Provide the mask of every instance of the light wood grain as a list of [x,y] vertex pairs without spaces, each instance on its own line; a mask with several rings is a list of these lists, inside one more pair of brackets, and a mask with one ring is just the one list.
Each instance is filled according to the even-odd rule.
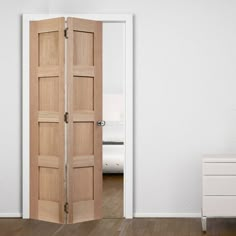
[[38,77],[36,68],[38,67],[38,41],[37,22],[31,22],[30,25],[30,218],[38,219],[38,180],[38,159],[37,161],[38,153]]
[[47,111],[54,112],[52,111],[58,112],[59,110],[59,78],[57,77],[43,77],[39,78],[39,94],[38,92],[39,100],[39,110],[42,111]]
[[93,167],[81,167],[79,168],[74,168],[73,174],[74,176],[72,177],[76,180],[76,184],[73,185],[73,202],[78,202],[82,201],[93,200],[94,198],[94,178],[93,174],[94,172]]
[[74,156],[83,155],[89,155],[94,154],[94,123],[92,122],[75,122],[73,126],[74,130],[73,151]]
[[41,166],[39,169],[39,199],[42,200],[57,202],[59,202],[59,187],[60,185],[59,180],[60,182],[59,174],[59,170],[55,168],[43,167]]
[[74,222],[81,222],[94,220],[94,200],[85,200],[87,201],[82,201],[73,203],[73,218]]
[[[94,38],[94,62],[95,68],[94,89],[94,98],[95,121],[103,120],[102,119],[102,62],[102,23],[98,21],[95,25]],[[96,220],[102,218],[102,188],[103,190],[102,183],[102,128],[96,125],[96,121],[94,127],[94,154],[95,158],[94,179],[94,216]]]
[[59,33],[58,31],[54,31],[52,32],[40,33],[39,36],[39,63],[38,61],[39,66],[43,66],[58,65],[59,63]]
[[83,122],[89,121],[94,122],[95,120],[95,116],[94,111],[84,111],[82,112],[74,112],[73,117],[73,121],[76,122],[80,122],[85,121]]
[[84,66],[76,65],[78,66],[74,66],[73,71],[74,76],[79,76],[77,77],[81,76],[81,77],[85,76],[94,77],[95,73],[94,66],[90,66],[82,65]]
[[91,77],[74,77],[74,85],[73,83],[74,91],[73,90],[74,97],[74,101],[73,108],[74,106],[74,111],[82,111],[84,110],[89,111],[93,111],[94,109],[94,79]]
[[102,25],[100,22],[84,20],[73,18],[68,18],[68,56],[67,68],[68,74],[68,108],[70,116],[68,130],[68,185],[69,189],[68,194],[68,199],[70,208],[68,220],[69,223],[79,222],[101,218],[102,216],[102,133],[101,127],[96,127],[96,121],[102,119],[102,41],[101,37],[102,33]]
[[86,67],[89,66],[93,66],[94,64],[94,34],[89,32],[85,32],[81,31],[78,27],[77,31],[75,28],[74,31],[73,35],[74,43],[74,51],[73,55],[74,61],[74,65],[81,65],[79,66],[85,65]]
[[[36,21],[37,27],[37,32],[40,33],[46,33],[57,32],[60,27],[61,23],[62,23],[62,19],[65,19],[61,17],[60,18],[48,19],[43,20],[39,21]],[[64,25],[66,24],[63,24],[63,32],[64,30]],[[64,35],[64,32],[63,33]]]
[[38,129],[39,135],[39,144],[38,142],[39,150],[39,155],[44,155],[59,156],[60,152],[59,151],[59,143],[60,139],[59,134],[59,127],[58,123],[54,123],[44,122],[43,123],[39,123]]
[[65,21],[63,17],[54,19],[31,22],[30,43],[30,91],[31,95],[30,100],[30,164],[30,218],[43,220],[60,223],[64,223],[64,204],[65,200],[64,183],[64,98],[64,43],[64,29]]
[[58,77],[60,73],[60,69],[58,65],[51,65],[49,66],[42,66],[44,67],[40,66],[38,67],[38,71],[37,73],[39,78],[44,77]]
[[[69,223],[91,219],[101,218],[102,199],[102,128],[96,126],[96,121],[102,119],[102,22],[82,20],[69,18],[68,21],[69,31],[67,63],[68,89],[68,109],[69,113],[68,138],[68,175],[67,182],[69,207]],[[64,223],[64,211],[63,207],[66,199],[66,193],[64,187],[65,164],[64,159],[64,119],[63,121],[65,99],[64,94],[64,50],[64,18],[31,22],[31,113],[31,168],[31,218]]]
[[56,156],[44,156],[40,155],[42,156],[38,156],[38,166],[41,167],[57,168],[59,168],[59,158]]
[[38,218],[40,220],[42,220],[50,222],[58,223],[60,220],[59,215],[60,217],[59,203],[57,202],[51,201],[39,200],[38,203],[39,207]]
[[74,18],[68,18],[68,20],[70,19],[74,19],[73,24],[73,29],[76,31],[84,32],[86,33],[90,33],[94,34],[96,30],[96,24],[101,22],[96,21],[98,22],[91,20],[82,19]]
[[73,166],[74,168],[79,167],[89,167],[94,166],[94,155],[81,155],[79,156],[74,156],[73,161]]
[[59,112],[53,112],[43,111],[39,111],[38,114],[38,122],[41,123],[45,122],[46,123],[58,123],[60,120]]

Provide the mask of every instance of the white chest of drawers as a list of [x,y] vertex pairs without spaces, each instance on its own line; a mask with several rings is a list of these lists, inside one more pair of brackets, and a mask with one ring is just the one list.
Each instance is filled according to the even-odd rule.
[[202,196],[202,227],[203,231],[206,231],[207,223],[207,217],[236,217],[236,155],[232,154],[223,154],[221,155],[206,155],[203,157],[202,170],[202,179],[203,183]]

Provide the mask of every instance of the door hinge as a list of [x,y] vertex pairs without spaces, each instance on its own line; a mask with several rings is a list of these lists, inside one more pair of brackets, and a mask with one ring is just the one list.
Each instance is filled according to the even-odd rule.
[[64,211],[67,215],[69,212],[69,205],[67,201],[64,205]]
[[64,29],[64,36],[67,40],[68,39],[68,27]]
[[68,123],[69,115],[69,113],[67,112],[65,112],[64,117],[64,122],[67,123]]

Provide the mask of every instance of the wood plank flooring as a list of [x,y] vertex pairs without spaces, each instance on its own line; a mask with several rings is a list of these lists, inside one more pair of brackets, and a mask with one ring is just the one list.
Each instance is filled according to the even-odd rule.
[[[206,234],[202,233],[201,228],[201,218],[195,218],[140,218],[128,220],[122,218],[123,214],[123,176],[115,175],[117,176],[109,175],[104,176],[104,187],[103,191],[104,197],[103,207],[104,215],[104,219],[100,220],[76,224],[66,225],[57,224],[34,220],[12,219],[0,219],[0,236],[204,236],[236,236],[236,219],[208,219],[208,228]],[[106,219],[108,218],[114,218],[112,219]]]
[[11,219],[0,219],[0,236],[199,236],[203,235],[208,236],[236,236],[236,219],[208,219],[208,230],[206,234],[202,233],[201,228],[201,220],[193,218],[183,219],[185,218],[172,219],[150,218],[148,219],[135,219],[131,220],[119,219],[105,219],[98,221],[94,221],[70,225],[64,225],[56,224],[33,220]]
[[104,174],[103,177],[103,218],[109,219],[116,218],[123,218],[123,174]]

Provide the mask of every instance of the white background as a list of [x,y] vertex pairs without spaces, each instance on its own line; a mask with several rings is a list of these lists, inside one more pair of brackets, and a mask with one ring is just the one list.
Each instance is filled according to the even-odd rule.
[[201,201],[201,154],[206,153],[213,153],[236,152],[236,43],[236,2],[229,0],[222,1],[218,0],[138,0],[108,0],[49,0],[9,0],[0,3],[1,28],[2,32],[0,39],[0,70],[1,74],[0,99],[1,114],[0,119],[0,215],[9,214],[18,215],[21,211],[21,81],[21,14],[28,13],[134,13],[134,46],[135,73],[134,96],[135,105],[134,116],[135,141],[134,154],[134,210],[136,215],[152,216],[156,214],[179,215],[200,213]]

